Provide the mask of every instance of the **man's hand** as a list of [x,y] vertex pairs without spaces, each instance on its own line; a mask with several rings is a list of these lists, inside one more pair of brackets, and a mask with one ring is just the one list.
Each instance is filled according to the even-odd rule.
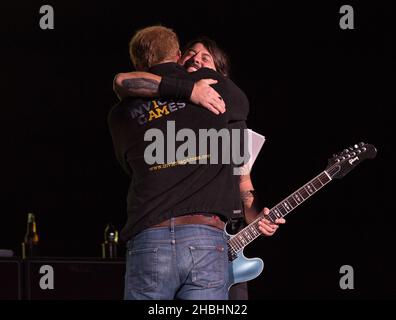
[[217,91],[209,85],[217,83],[217,80],[209,79],[204,79],[197,81],[194,85],[190,100],[195,104],[199,105],[203,107],[216,114],[225,113],[225,104],[222,98]]
[[[275,233],[279,226],[279,224],[283,224],[286,222],[285,219],[282,218],[278,219],[275,220],[275,223],[272,223],[269,219],[263,218],[265,219],[260,220],[258,224],[259,224],[259,229],[263,234],[267,236],[271,236]],[[263,210],[263,214],[266,215],[270,214],[269,213],[269,209],[268,208],[264,208]]]

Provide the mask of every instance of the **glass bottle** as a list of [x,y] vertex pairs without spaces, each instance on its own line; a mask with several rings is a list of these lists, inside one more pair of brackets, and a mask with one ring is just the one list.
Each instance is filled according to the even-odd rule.
[[24,237],[24,241],[22,243],[22,258],[24,259],[37,256],[38,252],[38,248],[39,238],[37,231],[37,228],[35,219],[35,215],[32,213],[28,213],[27,225],[27,229]]
[[102,243],[102,258],[105,259],[113,259],[117,258],[118,233],[116,229],[113,224],[109,223],[106,227],[104,233],[104,243]]

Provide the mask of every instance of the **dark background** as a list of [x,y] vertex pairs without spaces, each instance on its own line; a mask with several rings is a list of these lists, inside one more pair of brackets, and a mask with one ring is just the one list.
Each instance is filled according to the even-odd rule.
[[[105,224],[111,221],[121,230],[126,218],[126,195],[129,182],[115,159],[106,119],[109,108],[118,101],[111,90],[114,74],[131,70],[128,52],[128,41],[136,29],[158,23],[171,27],[178,33],[182,44],[199,35],[207,35],[215,39],[229,54],[232,65],[232,79],[245,91],[252,105],[248,126],[266,136],[267,140],[252,172],[254,184],[266,206],[271,207],[323,170],[332,154],[360,141],[374,144],[378,150],[377,159],[363,163],[342,180],[333,182],[312,199],[296,210],[274,237],[256,240],[245,251],[246,256],[261,256],[266,264],[263,274],[249,283],[251,299],[358,298],[396,298],[395,258],[395,205],[393,196],[394,158],[391,141],[394,131],[392,112],[394,105],[395,72],[393,6],[379,1],[355,4],[348,2],[285,2],[276,1],[254,2],[240,1],[234,4],[229,1],[159,2],[108,1],[101,3],[90,1],[31,1],[27,3],[1,3],[1,45],[2,145],[0,248],[13,249],[19,256],[28,212],[36,213],[41,253],[46,256],[99,257]],[[353,4],[355,11],[355,30],[340,30],[340,6],[344,4]],[[45,4],[53,5],[55,15],[55,30],[41,30],[39,8]],[[355,289],[343,291],[339,287],[341,265],[351,265],[355,272]]]

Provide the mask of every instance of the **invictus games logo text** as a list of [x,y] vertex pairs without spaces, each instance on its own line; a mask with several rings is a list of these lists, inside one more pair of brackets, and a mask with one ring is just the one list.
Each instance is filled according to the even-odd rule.
[[141,125],[149,123],[154,120],[161,118],[186,107],[186,102],[180,102],[155,100],[151,100],[139,106],[133,108],[130,112],[132,119],[136,119],[139,124]]

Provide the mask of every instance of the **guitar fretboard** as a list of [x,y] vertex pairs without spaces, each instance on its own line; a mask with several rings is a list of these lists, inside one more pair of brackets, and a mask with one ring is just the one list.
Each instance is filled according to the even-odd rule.
[[268,219],[274,223],[276,219],[285,217],[289,213],[299,205],[310,197],[333,179],[331,179],[332,171],[330,174],[326,171],[323,172],[285,199],[280,202],[270,210],[269,214],[265,217],[261,215],[255,220],[235,235],[228,241],[229,257],[231,261],[235,259],[238,252],[262,234],[259,228],[259,221],[264,218]]

